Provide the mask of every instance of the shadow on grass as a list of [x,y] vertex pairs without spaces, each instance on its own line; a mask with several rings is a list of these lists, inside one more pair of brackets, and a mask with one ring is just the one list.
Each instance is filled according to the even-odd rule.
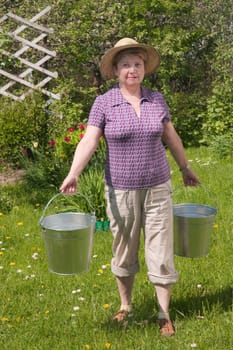
[[215,293],[202,292],[198,295],[191,295],[187,297],[176,300],[171,303],[171,307],[172,313],[176,314],[178,313],[184,317],[193,317],[193,315],[202,315],[207,312],[209,313],[217,309],[221,312],[228,311],[232,310],[233,298],[233,286],[226,286],[225,288],[219,289],[214,292]]
[[[209,313],[217,309],[219,313],[224,312],[232,310],[233,300],[233,287],[228,286],[224,288],[217,290],[213,293],[205,293],[198,295],[191,295],[187,297],[182,298],[172,301],[171,299],[171,318],[175,321],[177,314],[185,318],[191,318]],[[139,305],[135,305],[132,317],[129,318],[126,326],[120,325],[110,319],[106,320],[102,323],[102,327],[106,328],[110,331],[126,329],[129,326],[134,325],[143,327],[150,324],[154,324],[157,319],[157,313],[156,302],[153,296],[150,296],[145,303]]]

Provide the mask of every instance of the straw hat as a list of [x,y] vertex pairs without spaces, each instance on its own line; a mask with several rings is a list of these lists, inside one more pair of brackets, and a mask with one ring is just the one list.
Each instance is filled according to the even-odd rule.
[[103,57],[101,61],[100,70],[102,75],[105,80],[115,78],[114,69],[113,65],[114,59],[119,52],[131,48],[142,49],[147,53],[147,58],[145,64],[145,75],[149,75],[157,69],[160,63],[160,58],[159,54],[155,48],[151,46],[143,44],[139,44],[136,40],[129,38],[123,38],[116,43],[114,47],[108,50]]

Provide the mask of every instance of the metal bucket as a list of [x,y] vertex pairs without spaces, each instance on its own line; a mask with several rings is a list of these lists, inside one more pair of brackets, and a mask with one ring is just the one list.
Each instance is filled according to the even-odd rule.
[[206,205],[190,203],[185,204],[177,204],[173,206],[174,222],[174,249],[175,255],[186,257],[195,258],[206,256],[208,254],[210,242],[211,235],[213,228],[214,220],[217,210],[216,208]]
[[88,214],[73,212],[66,212],[45,216],[45,212],[50,204],[60,193],[54,196],[47,204],[45,208],[41,219],[40,220],[40,224],[42,231],[42,235],[45,245],[49,268],[50,271],[56,274],[63,275],[74,275],[89,271],[90,266],[94,232],[95,230],[95,224],[96,220],[94,214]]

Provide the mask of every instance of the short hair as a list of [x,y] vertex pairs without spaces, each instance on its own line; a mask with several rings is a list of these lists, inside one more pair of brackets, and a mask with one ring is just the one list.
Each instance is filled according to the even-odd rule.
[[144,49],[140,48],[128,48],[126,49],[125,49],[116,54],[116,55],[113,60],[113,66],[115,66],[116,67],[118,63],[123,56],[127,54],[131,54],[136,55],[141,58],[144,62],[145,64],[147,60],[147,53]]

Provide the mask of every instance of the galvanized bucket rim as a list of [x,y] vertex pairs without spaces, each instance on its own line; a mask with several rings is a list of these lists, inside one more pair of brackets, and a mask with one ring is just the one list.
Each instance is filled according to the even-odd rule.
[[[72,215],[77,216],[77,215],[85,217],[95,221],[95,217],[93,214],[78,212],[61,212],[63,213],[58,213],[49,215],[42,217],[40,221],[40,225],[42,229],[47,229],[51,230],[51,226],[50,228],[49,225],[45,225],[45,221],[51,219],[55,218],[59,216],[63,216]],[[75,228],[70,228],[66,227],[65,230],[66,231],[73,231],[74,229]],[[62,231],[65,229],[63,228],[57,228],[56,226],[56,231]]]
[[[184,207],[196,207],[194,208],[198,207],[211,209],[209,210],[212,212],[207,215],[202,217],[204,218],[207,217],[214,215],[216,215],[217,211],[217,208],[214,207],[209,205],[204,204],[192,203],[178,203],[180,204],[175,204],[173,205],[173,209],[176,209]],[[180,215],[176,213],[175,212],[175,216],[183,216],[181,215]]]

